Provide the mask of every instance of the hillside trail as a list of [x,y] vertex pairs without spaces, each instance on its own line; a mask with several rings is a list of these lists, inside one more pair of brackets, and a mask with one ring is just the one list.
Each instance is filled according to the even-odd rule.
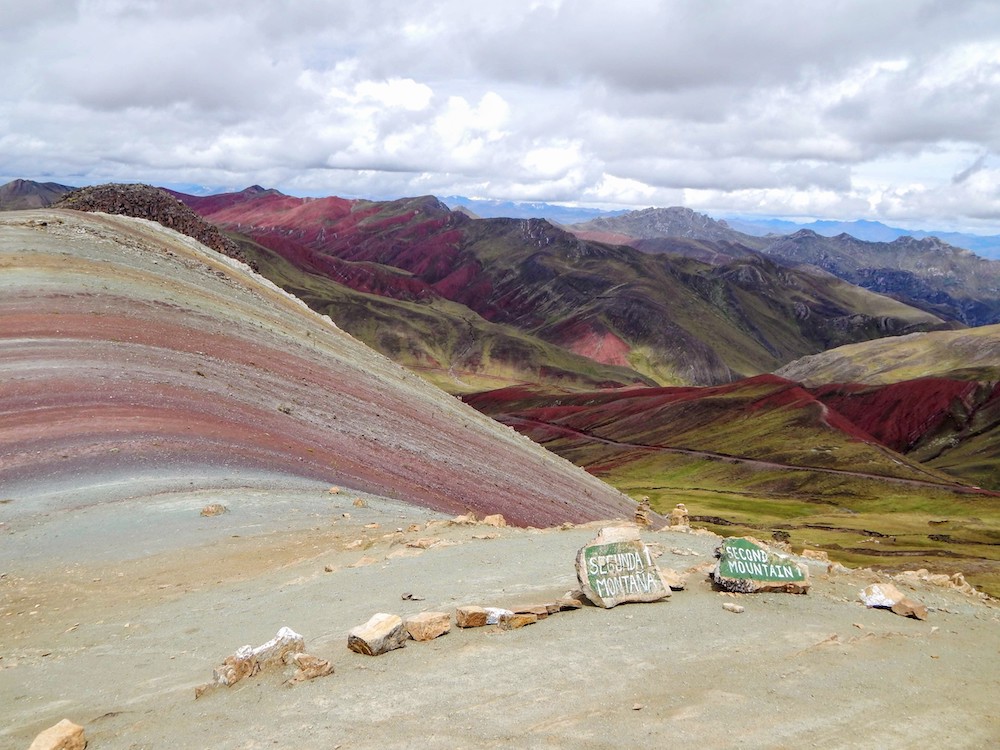
[[888,476],[854,470],[804,466],[744,457],[712,451],[643,444],[615,440],[599,436],[567,426],[535,419],[506,415],[504,419],[505,423],[517,423],[536,426],[561,432],[570,436],[618,447],[649,452],[657,452],[691,456],[766,469],[775,469],[806,472],[815,472],[883,481],[899,485],[942,489],[962,494],[986,495],[992,497],[1000,497],[1000,493],[966,485]]

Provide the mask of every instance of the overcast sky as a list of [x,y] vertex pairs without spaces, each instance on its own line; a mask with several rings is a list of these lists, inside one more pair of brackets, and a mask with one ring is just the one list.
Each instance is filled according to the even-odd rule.
[[237,190],[255,183],[298,195],[386,197],[429,194],[633,207],[684,205],[707,213],[843,219],[866,218],[917,228],[957,228],[1000,234],[1000,3],[995,0],[690,0],[132,0],[0,0],[0,183],[17,177],[79,185],[119,180]]

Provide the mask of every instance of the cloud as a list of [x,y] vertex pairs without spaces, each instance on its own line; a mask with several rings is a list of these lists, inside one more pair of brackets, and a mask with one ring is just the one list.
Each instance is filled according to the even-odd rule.
[[711,3],[524,0],[473,4],[451,0],[358,0],[269,3],[244,0],[43,0],[0,0],[0,43],[8,66],[0,96],[0,179],[29,176],[79,184],[115,179],[237,187],[258,183],[291,191],[388,197],[427,192],[501,198],[589,202],[630,207],[685,202],[702,209],[840,218],[898,218],[975,225],[1000,218],[996,160],[1000,147],[1000,4],[986,0],[721,1]]

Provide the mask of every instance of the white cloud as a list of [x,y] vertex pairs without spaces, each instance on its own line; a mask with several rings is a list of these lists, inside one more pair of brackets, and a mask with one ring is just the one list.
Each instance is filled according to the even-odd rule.
[[369,0],[270,2],[247,0],[45,0],[0,0],[0,51],[8,64],[0,94],[0,180],[26,176],[78,184],[117,179],[240,187],[256,182],[290,191],[386,197],[426,192],[642,206],[686,202],[694,208],[838,218],[875,218],[999,228],[1000,4],[987,0],[722,1],[709,3],[516,0],[471,3],[454,0]]

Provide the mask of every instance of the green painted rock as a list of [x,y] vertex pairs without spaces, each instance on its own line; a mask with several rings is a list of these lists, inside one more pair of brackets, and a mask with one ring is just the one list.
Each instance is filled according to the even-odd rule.
[[596,538],[579,550],[576,560],[577,576],[584,594],[592,603],[605,608],[610,608],[622,603],[658,601],[670,596],[670,590],[664,583],[652,556],[639,537],[638,529],[626,527],[603,528]]
[[773,551],[766,546],[746,538],[728,538],[716,550],[719,559],[712,573],[713,580],[719,587],[727,591],[746,593],[766,592],[807,593],[810,586],[808,568],[793,561],[787,556]]

